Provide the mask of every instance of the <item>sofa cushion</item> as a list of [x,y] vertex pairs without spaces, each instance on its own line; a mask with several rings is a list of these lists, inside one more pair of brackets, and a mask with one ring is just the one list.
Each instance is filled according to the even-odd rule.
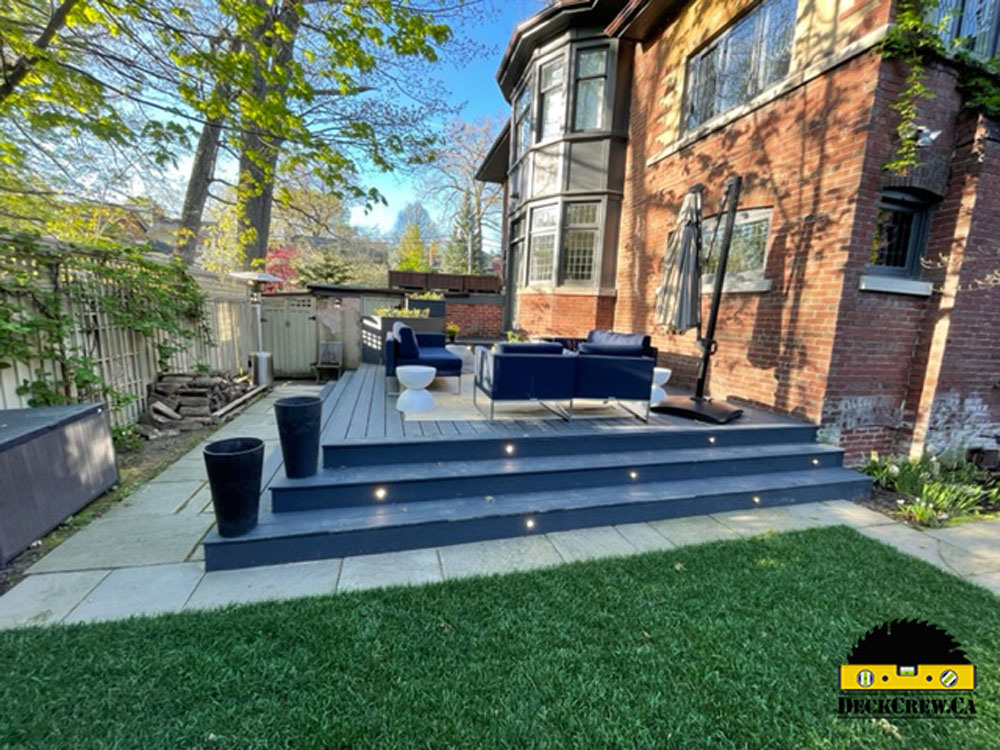
[[402,366],[410,364],[416,364],[435,367],[439,375],[452,374],[461,371],[463,363],[461,358],[453,354],[444,348],[430,347],[422,347],[418,358],[412,358],[400,357],[397,366]]
[[645,351],[642,346],[634,345],[612,344],[602,344],[587,342],[583,342],[579,345],[578,352],[582,354],[617,356],[640,357],[644,356]]
[[400,359],[415,359],[420,357],[420,350],[415,333],[411,327],[397,321],[393,326],[393,336],[397,344],[397,354]]
[[588,335],[587,341],[594,344],[607,345],[636,346],[646,348],[650,347],[650,336],[641,334],[629,333],[622,333],[611,331],[595,329],[590,331]]
[[564,351],[561,344],[553,342],[506,342],[497,345],[497,351],[507,354],[560,354]]

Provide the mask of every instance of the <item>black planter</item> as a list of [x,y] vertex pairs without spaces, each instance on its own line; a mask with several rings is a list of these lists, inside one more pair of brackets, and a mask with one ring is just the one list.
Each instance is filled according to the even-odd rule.
[[204,448],[204,456],[211,490],[213,506],[220,536],[227,537],[239,536],[252,530],[258,523],[259,500],[264,450],[264,442],[256,438],[235,438],[213,442]]
[[322,402],[319,397],[302,396],[278,399],[275,404],[275,410],[286,476],[290,478],[302,478],[311,476],[317,473],[318,463]]

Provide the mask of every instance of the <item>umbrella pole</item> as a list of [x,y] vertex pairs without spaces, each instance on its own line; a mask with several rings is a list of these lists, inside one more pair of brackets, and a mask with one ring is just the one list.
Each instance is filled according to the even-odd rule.
[[705,393],[707,377],[711,358],[717,350],[717,343],[714,338],[728,261],[742,181],[741,175],[733,175],[726,180],[725,197],[727,209],[721,248],[715,276],[710,310],[704,337],[699,339],[699,345],[702,350],[702,357],[700,363],[694,398],[699,401],[706,400]]
[[704,336],[699,333],[698,343],[702,351],[694,396],[671,396],[650,407],[655,411],[716,424],[724,424],[742,415],[743,410],[724,403],[716,402],[705,396],[706,384],[711,358],[717,350],[717,342],[714,338],[723,289],[742,181],[738,174],[727,179],[724,195],[726,218],[709,315]]

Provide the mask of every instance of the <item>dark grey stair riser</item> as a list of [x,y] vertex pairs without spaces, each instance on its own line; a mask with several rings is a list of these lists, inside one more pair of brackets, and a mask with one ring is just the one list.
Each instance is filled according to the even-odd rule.
[[[262,539],[233,540],[205,544],[205,568],[209,571],[370,554],[541,534],[549,532],[613,524],[634,523],[735,510],[746,510],[836,499],[852,500],[867,497],[870,492],[870,480],[862,478],[857,480],[804,487],[791,487],[758,492],[760,503],[754,503],[750,493],[744,492],[576,509],[557,509],[537,513],[496,516],[336,533],[329,532]],[[525,527],[529,517],[535,524],[530,531]]]
[[[779,456],[712,459],[639,466],[635,469],[637,476],[633,480],[629,474],[633,469],[626,464],[614,467],[501,474],[441,477],[381,484],[374,483],[272,488],[272,510],[277,513],[352,506],[437,500],[474,495],[498,495],[517,492],[564,491],[576,488],[659,481],[672,481],[763,473],[841,467],[843,453],[830,451]],[[385,489],[385,497],[380,499],[375,496],[378,489]]]
[[817,427],[808,425],[710,430],[639,432],[628,434],[541,435],[537,434],[499,438],[476,438],[417,441],[403,443],[341,444],[323,446],[323,467],[354,466],[502,458],[508,456],[506,446],[513,445],[517,457],[560,455],[596,452],[603,453],[639,450],[702,448],[710,445],[708,437],[715,437],[714,447],[757,445],[802,442],[811,443],[815,440]]

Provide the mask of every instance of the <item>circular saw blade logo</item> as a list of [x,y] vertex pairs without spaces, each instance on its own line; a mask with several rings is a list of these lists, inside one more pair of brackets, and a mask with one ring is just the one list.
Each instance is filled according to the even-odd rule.
[[976,684],[975,668],[958,642],[944,629],[926,622],[909,619],[888,621],[874,628],[861,637],[840,669],[840,689],[845,691],[972,690]]

